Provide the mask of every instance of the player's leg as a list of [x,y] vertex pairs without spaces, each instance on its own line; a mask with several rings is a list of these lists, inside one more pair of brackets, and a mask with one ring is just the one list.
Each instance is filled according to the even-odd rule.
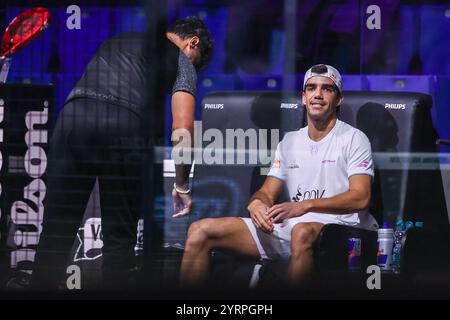
[[88,102],[84,100],[78,100],[77,103],[73,102],[66,105],[59,117],[52,136],[48,166],[46,196],[44,202],[43,227],[37,250],[33,275],[33,283],[37,289],[56,289],[61,282],[65,284],[64,276],[67,276],[65,268],[68,262],[71,249],[77,238],[77,234],[90,194],[95,182],[95,176],[89,173],[85,166],[81,166],[79,160],[82,153],[89,153],[89,149],[83,142],[89,134],[89,130],[84,129],[84,120],[87,116],[86,109]]
[[235,217],[226,217],[222,218],[214,218],[204,219],[194,222],[190,227],[181,266],[181,273],[180,278],[182,285],[193,286],[204,284],[208,277],[210,264],[210,254],[212,250],[219,249],[230,251],[234,253],[251,257],[259,258],[260,254],[251,233],[246,224],[241,218]]
[[306,223],[298,223],[292,228],[291,235],[291,257],[288,272],[290,278],[293,282],[293,284],[298,284],[306,280],[313,270],[314,265],[313,256],[313,245],[319,234],[324,224],[315,222],[310,222]]
[[96,104],[97,123],[98,127],[96,136],[97,146],[94,152],[97,165],[96,172],[98,173],[102,222],[103,244],[102,250],[103,256],[102,274],[104,289],[131,289],[135,284],[135,280],[132,275],[136,267],[135,247],[137,239],[137,224],[142,212],[142,200],[144,176],[143,172],[145,155],[141,132],[141,120],[133,112],[121,107],[104,103]]

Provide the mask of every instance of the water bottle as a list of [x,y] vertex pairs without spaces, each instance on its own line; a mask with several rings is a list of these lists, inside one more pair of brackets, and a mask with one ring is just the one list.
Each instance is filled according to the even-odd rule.
[[394,229],[390,228],[388,223],[385,222],[382,227],[383,228],[378,229],[378,239],[377,263],[380,268],[383,272],[388,272],[392,271],[392,257],[394,238]]
[[396,226],[394,234],[393,255],[392,266],[392,270],[395,274],[399,274],[401,269],[401,255],[402,249],[405,239],[407,230],[408,230],[414,227],[419,228],[423,226],[423,222],[417,221],[419,222],[413,223],[412,221],[408,221],[398,220]]
[[392,270],[395,274],[399,274],[400,273],[401,261],[401,254],[402,244],[405,232],[405,223],[402,219],[398,220],[396,224],[396,228],[394,234],[393,254],[392,263]]

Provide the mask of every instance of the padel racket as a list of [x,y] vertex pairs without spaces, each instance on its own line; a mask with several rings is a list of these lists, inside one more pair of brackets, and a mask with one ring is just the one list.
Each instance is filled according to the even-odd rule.
[[13,19],[6,29],[0,44],[0,70],[2,70],[2,74],[0,76],[0,82],[5,82],[7,74],[5,75],[2,69],[3,63],[15,53],[29,44],[43,31],[48,27],[50,16],[50,12],[45,8],[37,7],[26,10]]

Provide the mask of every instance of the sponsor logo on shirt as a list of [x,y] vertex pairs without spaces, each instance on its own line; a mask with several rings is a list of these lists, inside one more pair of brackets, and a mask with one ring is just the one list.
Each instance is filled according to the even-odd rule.
[[204,109],[224,109],[224,104],[205,104],[204,107]]
[[403,110],[407,107],[406,106],[405,104],[391,103],[386,103],[385,105],[385,109],[398,109]]
[[369,161],[365,160],[364,161],[360,163],[357,167],[360,168],[367,168],[369,165]]
[[313,155],[317,154],[319,150],[318,146],[310,145],[310,154]]
[[292,160],[292,161],[288,163],[287,168],[290,169],[295,169],[299,168],[299,166],[296,160]]
[[336,160],[330,160],[324,159],[326,160],[322,160],[323,165],[324,164],[329,163],[336,163]]
[[298,202],[311,199],[318,199],[322,198],[326,190],[324,189],[322,190],[316,189],[304,191],[302,194],[301,189],[301,187],[299,187],[298,186],[296,195],[293,198],[292,196],[292,201],[297,202]]
[[281,166],[281,161],[279,160],[274,160],[272,166],[272,168],[280,168]]
[[289,109],[296,109],[298,108],[298,104],[294,103],[281,103],[280,108]]

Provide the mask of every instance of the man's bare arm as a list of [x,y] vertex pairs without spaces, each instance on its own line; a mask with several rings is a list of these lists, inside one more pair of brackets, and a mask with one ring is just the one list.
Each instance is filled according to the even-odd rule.
[[337,214],[345,214],[365,210],[369,207],[371,195],[371,189],[372,177],[368,175],[358,174],[359,175],[354,175],[349,178],[349,189],[348,191],[330,198],[316,199],[309,200],[309,211],[314,212],[319,212]]
[[[180,139],[173,141],[174,146],[180,147],[188,149],[192,147],[193,143],[194,131],[195,103],[195,99],[193,95],[189,93],[181,91],[173,93],[171,102],[172,106],[172,115],[173,119],[172,126],[172,131],[181,130],[186,130],[190,136],[189,140]],[[192,163],[192,153],[189,157],[190,161],[187,163],[175,163],[176,179],[176,184],[181,187],[188,184],[189,179],[189,175]]]
[[270,177],[272,176],[267,176],[263,185],[260,189],[253,194],[248,203],[249,208],[253,200],[258,200],[270,208],[278,197],[283,188],[284,182],[276,178]]
[[370,203],[371,187],[371,176],[362,174],[349,177],[349,190],[345,192],[330,198],[314,199],[297,202],[286,202],[272,206],[268,212],[269,219],[273,219],[274,223],[285,219],[300,216],[309,212],[315,212],[335,214],[346,214],[367,209]]

